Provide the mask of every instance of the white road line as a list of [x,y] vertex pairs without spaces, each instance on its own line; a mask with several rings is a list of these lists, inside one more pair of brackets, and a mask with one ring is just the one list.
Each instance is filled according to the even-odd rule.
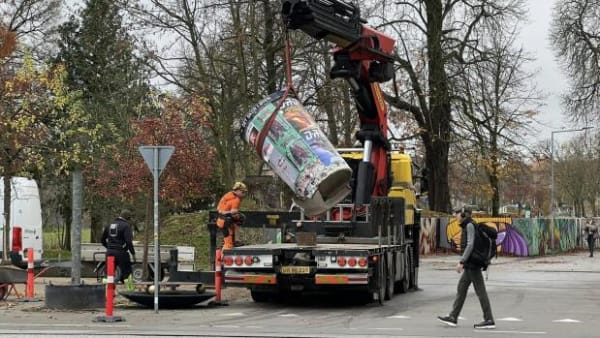
[[240,312],[236,312],[234,313],[229,313],[219,314],[222,316],[244,316],[245,314]]
[[525,335],[545,335],[548,333],[544,331],[510,331],[496,330],[482,329],[480,330],[475,330],[473,331],[480,332],[499,333],[522,334]]
[[11,327],[9,326],[28,327],[49,327],[47,326],[56,327],[112,327],[116,327],[116,328],[120,327],[122,328],[126,327],[130,327],[133,325],[127,324],[92,324],[70,323],[72,324],[66,323],[53,323],[55,324],[50,323],[46,324],[47,323],[26,323],[28,324],[20,323],[0,323],[0,326],[6,326]]
[[400,315],[391,315],[393,316],[389,316],[385,318],[392,319],[408,319],[412,318],[410,316]]
[[291,314],[282,314],[278,316],[280,317],[298,317],[298,315],[297,314],[293,314],[289,313]]
[[217,328],[240,328],[240,326],[238,325],[215,325],[212,327]]
[[575,319],[571,319],[567,318],[565,319],[553,320],[553,322],[560,323],[581,323],[581,321]]
[[523,321],[522,319],[513,317],[508,317],[504,318],[496,319],[499,321],[504,321],[515,322],[519,322]]

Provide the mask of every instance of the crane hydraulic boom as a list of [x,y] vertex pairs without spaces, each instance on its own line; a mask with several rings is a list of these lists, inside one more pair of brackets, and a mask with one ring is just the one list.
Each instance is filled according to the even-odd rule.
[[366,25],[366,21],[361,18],[359,8],[351,3],[339,0],[282,0],[282,14],[287,28],[294,30],[298,29],[318,40],[323,39],[336,45],[333,54],[334,64],[330,72],[331,78],[343,78],[348,82],[353,93],[359,116],[360,128],[355,137],[363,144],[363,156],[358,168],[358,172],[355,177],[354,205],[361,205],[370,203],[371,196],[387,196],[391,186],[390,161],[388,153],[390,146],[388,140],[387,108],[379,84],[391,80],[393,76],[393,60],[392,56],[395,40],[385,34]]

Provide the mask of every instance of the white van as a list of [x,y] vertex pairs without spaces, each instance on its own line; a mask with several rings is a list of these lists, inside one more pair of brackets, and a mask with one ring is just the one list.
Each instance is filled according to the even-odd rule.
[[[27,268],[27,248],[34,248],[34,260],[37,264],[42,261],[43,248],[42,219],[39,191],[35,180],[22,177],[12,177],[11,202],[10,237],[9,241],[10,251],[9,256],[13,264],[23,268]],[[4,227],[4,180],[0,176],[0,260],[2,259]]]

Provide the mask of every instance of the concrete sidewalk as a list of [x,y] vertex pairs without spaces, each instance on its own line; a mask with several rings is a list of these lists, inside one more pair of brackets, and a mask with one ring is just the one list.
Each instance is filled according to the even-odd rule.
[[[596,272],[600,273],[600,252],[593,257],[589,257],[589,252],[581,250],[576,252],[557,255],[553,255],[529,257],[521,257],[500,255],[492,260],[491,268],[501,270],[508,269],[518,271],[562,271],[585,272]],[[420,258],[420,268],[447,269],[453,269],[458,261],[460,256],[456,253],[450,253],[448,254],[437,254],[422,256]]]

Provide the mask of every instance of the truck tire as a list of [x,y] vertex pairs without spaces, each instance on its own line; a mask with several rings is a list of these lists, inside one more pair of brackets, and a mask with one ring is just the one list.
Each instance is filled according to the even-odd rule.
[[385,299],[387,279],[387,270],[385,262],[385,258],[384,260],[382,255],[378,262],[378,281],[377,300],[380,305],[383,305]]
[[400,280],[396,282],[396,286],[395,291],[399,293],[405,293],[408,291],[410,282],[409,279],[410,269],[409,264],[410,264],[409,260],[409,256],[408,249],[406,252],[402,253],[403,261],[404,265],[403,263],[401,267],[399,267],[403,269],[403,278]]
[[395,285],[394,276],[395,278],[393,259],[391,255],[387,255],[386,262],[386,271],[387,269],[386,277],[387,275],[386,282],[386,288],[384,298],[386,300],[391,300],[393,297],[395,290]]
[[144,281],[143,278],[143,265],[140,263],[135,263],[137,264],[133,264],[132,269],[132,274],[131,274],[133,282],[135,283],[139,283]]
[[408,269],[409,275],[408,273],[409,279],[409,284],[408,282],[409,289],[415,288],[416,284],[416,272],[415,267],[414,256],[412,248],[409,248],[409,265]]
[[269,301],[270,297],[270,294],[266,292],[261,291],[251,290],[251,297],[255,303],[263,303]]

